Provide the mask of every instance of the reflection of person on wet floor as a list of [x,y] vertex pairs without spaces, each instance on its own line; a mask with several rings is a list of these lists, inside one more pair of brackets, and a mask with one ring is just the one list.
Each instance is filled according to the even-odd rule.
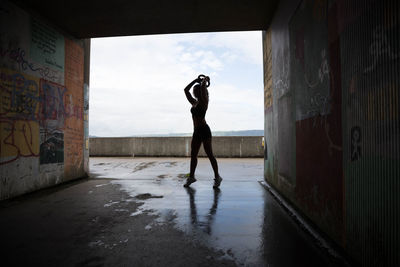
[[195,190],[189,187],[187,189],[187,193],[189,194],[190,202],[190,210],[191,224],[195,226],[196,227],[205,225],[205,231],[207,234],[211,234],[211,226],[215,215],[217,210],[220,193],[220,189],[216,188],[214,191],[214,195],[213,204],[209,211],[208,215],[207,216],[207,221],[204,223],[200,223],[199,225],[198,221],[197,210],[195,200]]
[[[209,76],[199,75],[199,77],[188,84],[184,90],[186,97],[192,106],[191,110],[194,127],[194,129],[191,146],[191,154],[190,173],[184,186],[187,187],[196,181],[195,176],[195,171],[197,164],[197,156],[202,142],[205,151],[211,163],[214,173],[215,178],[214,181],[214,188],[218,188],[222,180],[218,172],[218,165],[212,151],[212,144],[211,140],[212,138],[211,131],[205,120],[205,115],[208,107],[209,99],[207,87],[211,84]],[[194,84],[193,91],[194,99],[192,96],[190,92],[189,92]]]

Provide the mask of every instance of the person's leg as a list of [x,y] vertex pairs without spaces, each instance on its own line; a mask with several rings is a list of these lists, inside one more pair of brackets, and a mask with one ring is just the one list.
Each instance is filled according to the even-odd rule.
[[194,176],[194,175],[197,164],[197,157],[201,144],[201,140],[197,138],[193,137],[192,139],[191,148],[191,153],[190,172],[189,177],[188,177],[186,182],[183,187],[187,187],[191,184],[197,181],[196,180]]
[[203,143],[204,148],[207,155],[211,163],[212,167],[213,168],[215,177],[214,182],[213,188],[217,189],[220,185],[222,181],[222,179],[219,174],[218,169],[218,165],[216,160],[214,156],[212,151],[212,147],[211,138],[207,138]]
[[191,147],[191,153],[190,172],[190,178],[194,178],[195,170],[197,166],[197,161],[198,163],[197,157],[201,144],[201,140],[200,140],[196,138],[192,138]]
[[213,155],[211,138],[209,138],[203,141],[203,146],[206,153],[209,159],[212,166],[214,172],[215,178],[219,177],[217,160],[215,159],[214,155]]

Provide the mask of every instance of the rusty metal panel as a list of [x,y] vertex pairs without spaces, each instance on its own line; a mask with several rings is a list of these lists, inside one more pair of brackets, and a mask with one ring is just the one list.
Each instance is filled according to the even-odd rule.
[[399,266],[399,239],[400,177],[399,142],[400,138],[399,127],[400,118],[399,101],[400,46],[399,42],[400,25],[399,21],[400,7],[399,1],[395,0],[385,1],[340,1],[341,16],[340,23],[341,32],[340,36],[343,101],[343,139],[344,145],[343,158],[345,182],[345,220],[346,250],[364,266]]

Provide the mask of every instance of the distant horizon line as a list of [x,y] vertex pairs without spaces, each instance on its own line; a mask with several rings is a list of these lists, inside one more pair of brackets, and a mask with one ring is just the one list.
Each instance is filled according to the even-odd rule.
[[[212,135],[215,136],[263,136],[264,134],[264,130],[262,129],[260,130],[245,130],[223,131],[212,131]],[[171,133],[149,134],[138,134],[119,136],[110,136],[90,135],[89,133],[89,137],[122,137],[120,138],[127,137],[179,137],[191,136],[194,133],[190,132],[187,132],[189,133]],[[235,135],[238,134],[240,135]]]

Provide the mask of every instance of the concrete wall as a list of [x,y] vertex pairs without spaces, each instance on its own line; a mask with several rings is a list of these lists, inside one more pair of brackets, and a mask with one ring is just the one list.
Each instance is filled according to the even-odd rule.
[[[190,156],[191,137],[133,137],[131,138],[90,138],[90,156],[167,156],[185,157]],[[213,137],[212,142],[214,155],[217,157],[263,157],[262,137],[256,137],[252,136],[246,137],[235,137]],[[204,156],[206,155],[202,146],[199,155]]]
[[88,135],[88,66],[88,62],[84,62],[89,57],[88,41],[78,40],[64,33],[43,19],[27,12],[22,8],[6,1],[0,1],[0,200],[12,197],[80,177],[85,176],[88,169],[88,142],[84,142]]
[[281,2],[269,29],[263,33],[264,62],[265,120],[265,178],[270,183],[354,258],[365,266],[399,266],[400,262],[398,253],[400,240],[398,228],[400,224],[398,210],[400,206],[399,187],[400,160],[399,133],[400,122],[399,98],[400,32],[399,25],[400,3],[396,0],[381,1],[369,0],[362,1],[324,0],[287,0]]

